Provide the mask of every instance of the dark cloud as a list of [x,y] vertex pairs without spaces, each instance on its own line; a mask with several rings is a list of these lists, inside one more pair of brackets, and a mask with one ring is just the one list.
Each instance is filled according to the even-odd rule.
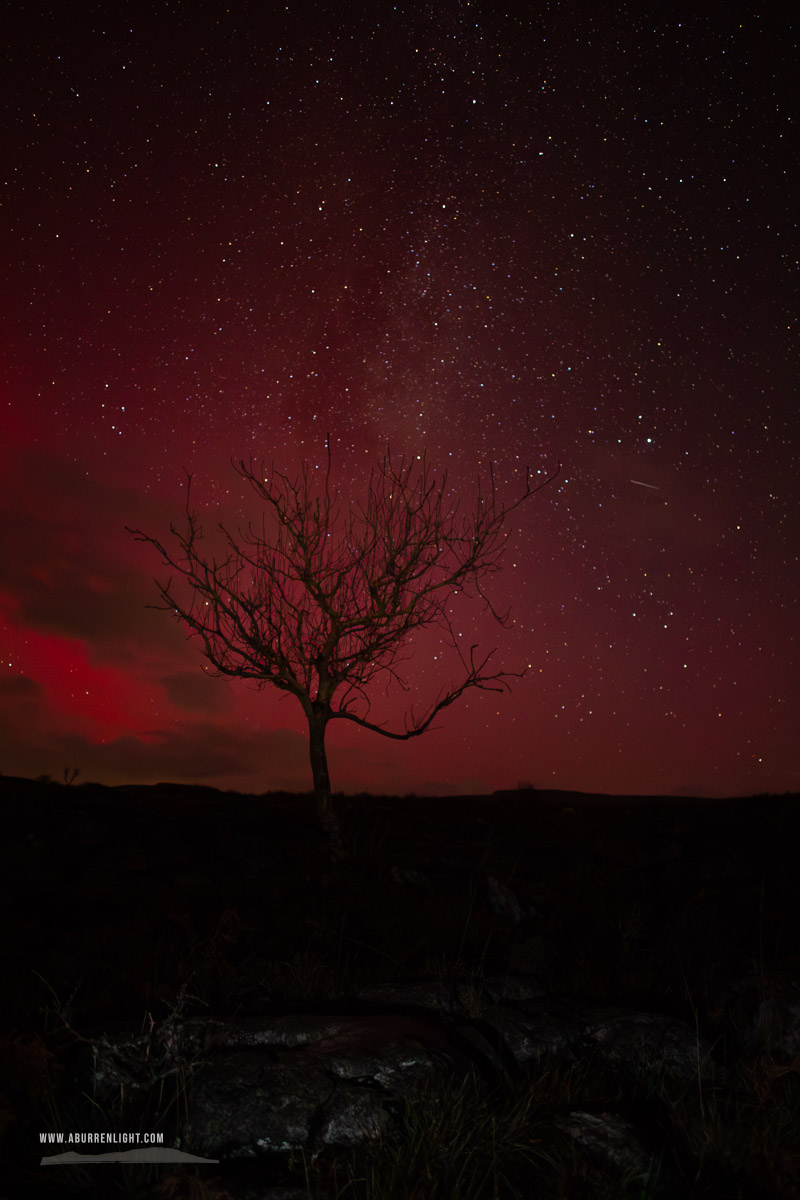
[[290,730],[238,731],[201,721],[180,723],[173,728],[152,731],[137,737],[127,735],[99,745],[79,733],[57,733],[44,741],[36,729],[0,733],[0,763],[5,774],[35,777],[45,773],[59,780],[66,766],[80,766],[82,780],[95,780],[108,784],[138,783],[147,784],[175,780],[246,791],[286,790],[299,791],[310,790],[311,782],[306,738]]
[[[5,594],[17,621],[43,633],[84,640],[94,660],[120,662],[137,658],[145,648],[148,654],[177,650],[185,639],[177,625],[158,613],[145,610],[145,605],[157,601],[156,589],[140,565],[149,558],[125,530],[125,524],[152,517],[152,504],[116,480],[106,483],[81,471],[74,463],[62,461],[41,451],[23,450],[5,462],[6,479],[0,504],[0,588]],[[152,562],[153,574],[157,574],[158,560]]]
[[197,667],[194,671],[180,671],[161,677],[159,681],[171,703],[184,710],[191,712],[219,713],[229,708],[232,700],[229,687],[224,679],[207,674],[201,667],[199,656]]
[[0,677],[0,701],[5,701],[21,703],[41,701],[44,695],[44,690],[38,682],[25,676]]

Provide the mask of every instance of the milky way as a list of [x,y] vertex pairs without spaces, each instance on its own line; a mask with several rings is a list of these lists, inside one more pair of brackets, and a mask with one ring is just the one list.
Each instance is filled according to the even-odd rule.
[[[290,470],[322,460],[328,432],[341,493],[357,497],[387,441],[398,454],[427,454],[466,501],[491,461],[505,498],[514,499],[526,475],[562,466],[560,477],[517,512],[503,570],[492,582],[492,598],[515,619],[505,632],[466,606],[460,616],[465,640],[497,649],[498,664],[527,672],[507,696],[473,693],[442,715],[439,729],[400,745],[360,730],[331,727],[329,749],[334,789],[461,794],[526,784],[607,792],[726,794],[797,790],[795,273],[797,267],[795,49],[788,21],[721,9],[709,18],[658,4],[613,12],[585,3],[495,13],[487,2],[433,5],[18,5],[5,86],[6,342],[0,612],[2,627],[0,770],[60,778],[67,764],[104,783],[175,780],[254,790],[310,787],[303,714],[295,701],[203,675],[201,653],[169,616],[151,610],[158,557],[124,532],[127,523],[163,537],[183,506],[186,469],[206,525],[241,522],[253,508],[229,461],[254,456]],[[400,726],[406,702],[427,703],[458,670],[435,636],[415,645],[407,670],[410,693],[376,697],[376,711]]]

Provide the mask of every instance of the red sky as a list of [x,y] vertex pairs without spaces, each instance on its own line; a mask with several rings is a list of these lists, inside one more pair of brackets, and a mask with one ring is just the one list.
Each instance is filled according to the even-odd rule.
[[[169,615],[144,608],[156,600],[157,555],[124,532],[127,524],[161,537],[182,512],[184,468],[194,473],[197,505],[209,526],[253,513],[230,458],[265,458],[288,470],[321,457],[328,431],[343,493],[357,498],[387,439],[398,453],[427,453],[466,497],[490,459],[508,499],[525,472],[563,464],[559,479],[524,506],[491,596],[516,619],[505,633],[465,610],[463,625],[510,670],[531,666],[509,695],[473,694],[442,714],[438,730],[401,744],[337,723],[327,737],[334,790],[404,793],[485,792],[522,783],[605,792],[731,794],[798,789],[796,395],[791,386],[797,233],[789,174],[795,161],[787,30],[750,18],[620,17],[579,5],[534,20],[451,3],[422,16],[414,6],[343,10],[304,6],[257,18],[242,5],[63,13],[25,6],[3,103],[11,141],[4,166],[8,241],[0,560],[0,770],[61,778],[67,766],[103,783],[189,781],[247,790],[310,788],[303,714],[294,700],[203,675],[201,653]],[[437,641],[421,642],[409,663],[410,695],[424,705],[449,675]],[[402,725],[401,696],[378,709]]]

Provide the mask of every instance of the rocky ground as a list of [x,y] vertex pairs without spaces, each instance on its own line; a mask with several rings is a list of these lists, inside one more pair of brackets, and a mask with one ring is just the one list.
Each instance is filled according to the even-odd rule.
[[[177,786],[107,788],[1,778],[5,955],[0,965],[5,1012],[0,1030],[0,1129],[13,1169],[4,1195],[103,1195],[230,1200],[559,1197],[800,1197],[800,872],[797,868],[798,797],[764,797],[725,801],[603,797],[523,791],[471,798],[350,798],[339,801],[353,857],[347,869],[333,869],[308,797],[257,797]],[[42,1166],[38,1131],[157,1131],[185,1157],[182,1163]]]

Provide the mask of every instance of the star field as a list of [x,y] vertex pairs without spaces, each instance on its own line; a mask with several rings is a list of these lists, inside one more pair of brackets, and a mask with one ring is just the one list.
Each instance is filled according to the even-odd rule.
[[[321,459],[330,432],[338,486],[357,498],[387,439],[395,453],[428,454],[466,500],[490,460],[505,498],[561,461],[561,476],[515,514],[514,535],[491,595],[516,621],[506,632],[464,606],[463,641],[498,647],[498,663],[528,672],[506,696],[472,693],[443,715],[438,729],[405,746],[334,724],[327,740],[334,789],[425,793],[487,791],[520,783],[603,792],[729,794],[798,789],[797,716],[796,85],[796,40],[788,18],[723,10],[712,17],[649,4],[635,12],[578,4],[494,11],[487,3],[262,6],[152,3],[16,8],[5,76],[3,193],[6,233],[3,550],[0,560],[2,771],[60,778],[66,763],[105,783],[172,779],[252,790],[311,787],[302,712],[289,700],[204,676],[202,655],[165,614],[151,611],[158,558],[124,533],[126,523],[163,537],[182,509],[186,468],[206,524],[241,522],[252,510],[229,459],[264,458],[287,470]],[[457,667],[434,636],[417,644],[407,669],[411,698],[423,706]],[[376,697],[376,712],[402,726],[404,696]]]

